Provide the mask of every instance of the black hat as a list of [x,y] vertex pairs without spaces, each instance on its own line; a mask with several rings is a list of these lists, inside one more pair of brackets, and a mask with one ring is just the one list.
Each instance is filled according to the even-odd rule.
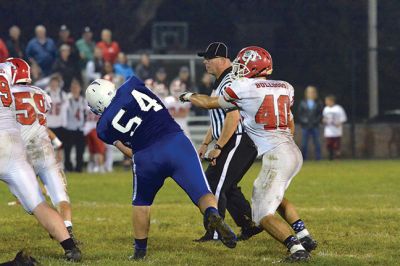
[[205,52],[200,52],[199,51],[198,56],[203,57],[206,59],[210,59],[218,57],[221,57],[228,58],[228,49],[226,45],[224,43],[220,42],[212,42],[207,48]]

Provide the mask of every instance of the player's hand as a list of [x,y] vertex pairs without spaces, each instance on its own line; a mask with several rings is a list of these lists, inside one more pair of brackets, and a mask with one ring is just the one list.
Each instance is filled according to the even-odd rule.
[[220,156],[221,152],[221,150],[219,149],[215,149],[211,150],[208,154],[208,158],[212,166],[215,166],[216,164],[216,159]]
[[189,92],[185,92],[183,93],[179,96],[179,100],[182,102],[190,102],[190,97],[194,94],[196,93]]
[[198,155],[200,159],[203,159],[207,151],[207,147],[208,147],[207,145],[203,143],[198,149]]

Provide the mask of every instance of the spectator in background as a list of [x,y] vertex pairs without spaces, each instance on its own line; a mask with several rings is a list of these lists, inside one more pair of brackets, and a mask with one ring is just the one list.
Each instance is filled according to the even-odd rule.
[[0,37],[0,61],[2,61],[8,58],[9,57],[9,53],[6,45],[2,39]]
[[119,75],[116,74],[114,70],[113,65],[111,62],[107,61],[104,64],[103,74],[104,74],[103,78],[110,81],[114,83],[116,88],[118,88],[124,81],[123,77]]
[[[66,113],[67,109],[67,95],[62,89],[62,82],[61,77],[57,74],[55,74],[50,77],[49,85],[44,89],[49,95],[51,97],[52,101],[51,107],[46,116],[47,118],[47,125],[57,136],[62,142],[66,142],[66,131],[65,127],[67,122],[67,117]],[[63,161],[62,150],[58,150],[56,153],[58,161],[61,162]]]
[[67,92],[68,92],[69,89],[71,84],[72,79],[77,79],[81,82],[82,81],[80,69],[76,67],[76,65],[71,58],[71,49],[69,45],[65,44],[63,44],[60,48],[60,57],[56,59],[56,60],[53,66],[53,72],[57,72],[60,73],[64,82],[63,90]]
[[153,83],[152,89],[153,93],[157,95],[161,100],[164,104],[164,105],[166,104],[165,99],[169,96],[169,92],[168,88],[165,84],[156,82]]
[[186,66],[182,66],[179,71],[179,73],[177,79],[178,79],[183,83],[185,84],[186,88],[186,90],[191,90],[192,86],[190,79],[190,77],[189,68]]
[[147,53],[143,53],[140,57],[140,61],[136,67],[135,72],[137,76],[138,77],[142,80],[144,80],[149,79],[153,77],[153,70],[150,62],[150,58],[148,54]]
[[308,147],[308,141],[310,137],[313,139],[315,150],[315,159],[320,161],[321,157],[320,136],[319,126],[321,122],[322,118],[322,110],[323,106],[322,102],[318,98],[317,89],[313,86],[308,86],[305,91],[305,98],[300,103],[298,108],[297,119],[301,125],[302,131],[302,149],[303,157],[306,161],[307,157]]
[[114,41],[112,41],[112,32],[108,29],[103,29],[101,33],[101,41],[96,44],[98,45],[95,45],[101,49],[102,49],[103,55],[104,60],[107,61],[111,62],[112,64],[115,62],[120,51],[120,48],[118,43]]
[[100,116],[96,115],[87,107],[86,110],[86,116],[85,123],[83,131],[85,136],[86,144],[88,148],[90,156],[87,167],[87,171],[90,173],[105,173],[104,161],[105,149],[105,144],[97,137],[96,126]]
[[[212,87],[214,80],[213,76],[206,72],[204,72],[201,79],[201,83],[199,85],[196,89],[196,93],[197,92],[201,94],[209,95],[212,90],[213,90]],[[199,108],[194,106],[194,108],[193,108],[196,115],[201,116],[208,115],[208,110],[201,108]]]
[[62,45],[67,44],[70,48],[70,60],[74,63],[75,67],[78,67],[79,61],[80,59],[79,52],[75,44],[75,42],[74,38],[70,35],[70,31],[66,25],[62,25],[59,30],[59,38],[57,42],[57,48],[60,49]]
[[340,152],[341,138],[343,134],[343,123],[347,121],[347,117],[345,112],[342,106],[336,104],[336,97],[333,95],[329,95],[325,97],[325,106],[323,110],[323,122],[325,126],[324,131],[324,136],[326,140],[326,144],[329,154],[329,159],[332,160],[336,158],[340,157]]
[[121,52],[118,55],[117,61],[114,65],[114,68],[115,74],[123,77],[124,81],[128,79],[130,77],[134,75],[134,72],[132,68],[128,63],[128,59],[125,53]]
[[9,28],[9,38],[6,42],[7,47],[9,52],[9,57],[22,58],[24,58],[24,53],[25,45],[21,42],[20,38],[21,32],[19,27],[15,25]]
[[170,96],[165,98],[165,105],[171,115],[180,126],[186,135],[190,138],[190,134],[188,124],[188,118],[191,106],[191,103],[187,102],[183,103],[179,100],[179,96],[187,90],[186,85],[179,80],[180,79],[176,79],[171,82],[170,87]]
[[196,92],[197,91],[200,94],[204,94],[209,95],[212,90],[213,78],[213,76],[206,72],[204,72],[201,79],[201,82],[197,88]]
[[[84,98],[81,94],[81,84],[77,79],[73,79],[70,84],[70,92],[68,96],[67,106],[66,139],[64,143],[65,167],[66,171],[71,171],[82,172],[83,162],[83,155],[85,147],[85,140],[83,132],[85,121],[85,111],[87,108],[87,104]],[[71,161],[71,151],[73,147],[75,147],[76,153],[76,163],[74,168]]]
[[38,25],[35,29],[35,33],[36,37],[30,40],[26,48],[26,57],[32,62],[33,59],[40,67],[42,73],[45,77],[51,74],[53,64],[54,64],[57,52],[56,46],[54,42],[51,38],[46,38],[46,28],[42,25]]
[[158,84],[163,84],[167,87],[168,86],[167,75],[167,74],[164,67],[160,67],[156,72],[155,77],[155,82]]
[[93,59],[89,61],[86,65],[86,78],[88,82],[89,83],[96,79],[100,78],[103,76],[104,72],[104,63],[102,51],[99,47],[95,47],[94,50],[94,55]]
[[79,52],[80,56],[80,64],[82,69],[86,67],[88,62],[94,59],[94,54],[95,44],[93,40],[92,41],[93,35],[93,34],[90,28],[89,27],[85,27],[83,31],[81,39],[80,39],[76,42],[76,46]]

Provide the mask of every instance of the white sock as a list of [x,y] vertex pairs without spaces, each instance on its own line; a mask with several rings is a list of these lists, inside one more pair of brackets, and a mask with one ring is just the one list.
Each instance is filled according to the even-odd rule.
[[65,226],[68,227],[72,227],[72,222],[70,221],[66,221],[68,220],[64,221]]
[[290,249],[290,253],[292,254],[300,250],[305,250],[303,246],[300,244],[297,244],[293,245]]
[[302,237],[308,236],[310,235],[307,229],[303,229],[303,230],[297,233],[296,232],[296,237],[299,239],[304,238]]

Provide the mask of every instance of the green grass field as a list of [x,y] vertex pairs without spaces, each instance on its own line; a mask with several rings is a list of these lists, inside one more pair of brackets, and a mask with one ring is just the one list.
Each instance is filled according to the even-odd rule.
[[[399,265],[400,227],[400,161],[349,161],[327,162],[306,162],[299,175],[295,178],[286,195],[296,205],[299,212],[311,232],[319,242],[319,247],[313,254],[311,265]],[[236,249],[229,250],[220,243],[206,243],[200,244],[191,242],[203,233],[202,217],[181,189],[169,179],[158,195],[152,210],[151,227],[147,261],[141,264],[158,265],[263,265],[273,263],[286,256],[285,248],[265,233],[260,234],[248,241],[238,243]],[[69,190],[73,205],[73,219],[76,236],[83,242],[82,250],[84,255],[83,265],[124,265],[139,264],[126,260],[132,252],[131,206],[131,173],[119,171],[109,175],[69,174],[68,179]],[[62,259],[63,253],[61,248],[38,224],[34,218],[26,214],[20,206],[7,206],[7,202],[14,200],[3,183],[0,188],[0,261],[11,259],[19,249],[26,247],[44,265],[71,265]],[[245,177],[241,184],[246,196],[250,199],[253,179],[257,174],[260,166],[257,162]],[[228,217],[228,222],[233,226],[232,219]]]

